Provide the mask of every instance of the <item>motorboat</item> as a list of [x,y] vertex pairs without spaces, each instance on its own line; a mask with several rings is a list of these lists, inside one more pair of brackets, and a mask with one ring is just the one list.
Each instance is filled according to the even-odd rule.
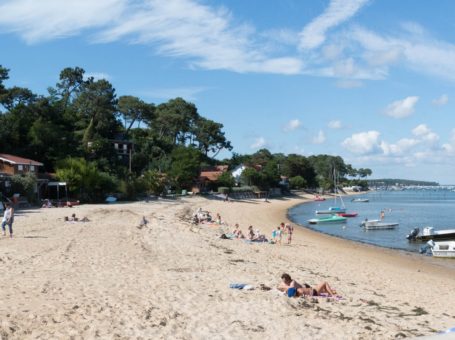
[[308,220],[309,223],[312,224],[317,224],[336,223],[342,223],[346,222],[347,218],[345,217],[334,215],[333,215],[329,217],[316,218]]
[[431,240],[427,242],[426,247],[421,248],[421,253],[425,253],[430,249],[433,256],[436,257],[451,258],[455,258],[455,240],[449,241],[435,241]]
[[350,201],[355,202],[361,202],[365,203],[369,202],[369,199],[363,198],[355,198]]
[[329,207],[329,209],[327,210],[318,210],[317,209],[316,214],[333,214],[344,213],[346,212],[346,208],[338,207]]
[[409,240],[412,241],[425,242],[431,240],[431,239],[436,240],[455,240],[455,229],[436,230],[432,227],[426,226],[420,232],[420,228],[415,228],[405,237]]
[[350,213],[347,212],[343,213],[337,213],[338,216],[351,218],[359,216],[358,215],[358,213],[356,212],[352,212]]
[[399,224],[400,223],[392,222],[385,222],[374,220],[370,220],[372,221],[365,221],[363,222],[363,226],[365,230],[382,230],[395,229]]

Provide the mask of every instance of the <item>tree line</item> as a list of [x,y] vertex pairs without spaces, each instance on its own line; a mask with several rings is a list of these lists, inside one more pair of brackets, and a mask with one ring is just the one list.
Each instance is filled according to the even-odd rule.
[[[84,69],[78,67],[62,69],[58,82],[49,88],[46,95],[39,95],[27,88],[15,86],[7,87],[5,83],[9,78],[9,70],[0,65],[0,151],[44,162],[46,172],[55,174],[58,179],[67,182],[72,195],[86,201],[100,201],[107,193],[120,192],[128,199],[144,193],[160,193],[169,188],[179,189],[190,189],[201,169],[218,164],[228,164],[231,169],[242,163],[250,165],[243,177],[245,183],[265,189],[278,185],[283,175],[291,178],[292,187],[320,187],[329,188],[333,183],[333,168],[343,178],[347,176],[363,178],[371,174],[371,170],[364,172],[354,169],[340,157],[322,155],[306,157],[299,155],[272,154],[264,149],[250,155],[233,154],[230,159],[218,160],[217,157],[222,150],[232,151],[233,147],[225,135],[222,124],[202,116],[195,105],[179,97],[157,105],[130,95],[117,96],[116,90],[108,80],[86,77]],[[119,153],[113,144],[123,142],[129,147],[126,153]],[[223,181],[233,184],[230,175],[223,175],[219,184]]]

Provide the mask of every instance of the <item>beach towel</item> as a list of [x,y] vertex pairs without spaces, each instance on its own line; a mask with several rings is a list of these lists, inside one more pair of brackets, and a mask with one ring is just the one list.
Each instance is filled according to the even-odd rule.
[[233,283],[229,285],[230,288],[235,289],[249,290],[253,290],[254,288],[254,286],[246,284],[240,283]]

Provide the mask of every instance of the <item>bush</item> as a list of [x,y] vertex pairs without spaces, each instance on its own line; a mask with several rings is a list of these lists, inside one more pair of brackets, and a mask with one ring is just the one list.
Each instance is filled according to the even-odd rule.
[[218,193],[223,194],[229,193],[231,192],[231,188],[227,187],[218,187]]
[[291,189],[299,189],[303,188],[307,186],[307,183],[305,179],[301,176],[296,176],[289,179],[289,182]]
[[162,194],[165,190],[167,182],[166,176],[159,172],[154,170],[149,170],[144,173],[143,178],[146,190],[148,194],[158,195]]
[[100,172],[95,163],[86,161],[85,159],[79,158],[68,158],[60,162],[59,162],[56,173],[59,180],[67,182],[69,191],[82,201],[90,202],[103,201],[107,194],[116,191],[117,187],[117,178],[105,172]]
[[18,193],[21,195],[26,197],[29,202],[36,202],[37,197],[36,196],[36,188],[37,180],[34,175],[26,174],[28,175],[15,175],[11,177],[11,186],[14,193]]

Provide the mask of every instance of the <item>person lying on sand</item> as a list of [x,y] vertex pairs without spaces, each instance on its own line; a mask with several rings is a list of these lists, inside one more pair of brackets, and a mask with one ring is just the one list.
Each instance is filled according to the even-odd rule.
[[288,293],[289,288],[294,288],[296,291],[295,297],[304,296],[319,296],[324,293],[328,294],[328,296],[336,296],[336,291],[330,287],[330,286],[327,282],[323,282],[318,285],[314,288],[307,284],[304,284],[303,286],[296,281],[292,279],[290,275],[284,272],[281,277],[282,281],[278,287],[278,290]]

